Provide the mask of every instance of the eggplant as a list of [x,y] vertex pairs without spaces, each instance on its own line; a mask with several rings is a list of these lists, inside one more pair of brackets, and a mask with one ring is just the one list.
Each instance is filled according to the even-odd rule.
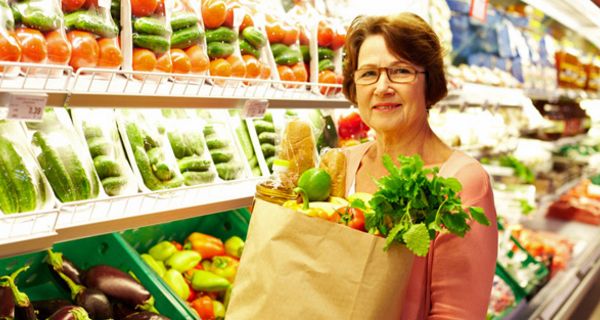
[[136,313],[135,309],[123,303],[118,301],[114,301],[112,305],[113,309],[113,313],[114,319],[118,320],[123,319],[130,315],[134,313]]
[[0,285],[0,319],[15,319],[15,300],[11,289],[7,281],[3,281]]
[[170,318],[152,312],[146,311],[142,311],[131,314],[123,319],[124,320],[170,320]]
[[74,283],[79,285],[83,283],[81,281],[82,275],[82,271],[71,261],[65,257],[62,253],[58,252],[53,252],[50,248],[48,251],[48,262],[55,271],[60,271],[71,279]]
[[36,314],[32,304],[27,295],[19,290],[15,283],[18,275],[29,268],[29,266],[25,266],[13,272],[10,276],[4,276],[0,277],[0,282],[1,280],[3,284],[7,284],[12,292],[13,297],[15,305],[15,319],[24,320],[37,320]]
[[41,319],[45,319],[49,317],[59,309],[65,306],[73,304],[69,300],[63,299],[50,299],[44,300],[33,301],[32,304],[37,313],[37,316]]
[[96,288],[101,291],[109,297],[123,302],[138,309],[156,312],[154,305],[154,299],[150,292],[146,289],[132,277],[128,274],[116,268],[106,265],[98,265],[88,269],[85,273],[84,279],[84,283],[87,287]]
[[72,305],[68,305],[61,308],[51,315],[47,320],[91,320],[89,316],[85,310],[81,307]]

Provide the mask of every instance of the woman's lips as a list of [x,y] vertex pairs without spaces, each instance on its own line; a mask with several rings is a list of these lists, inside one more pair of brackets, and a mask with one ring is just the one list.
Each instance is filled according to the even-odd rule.
[[382,104],[377,104],[372,107],[373,110],[378,111],[391,111],[396,109],[402,106],[402,104],[388,103],[380,103]]

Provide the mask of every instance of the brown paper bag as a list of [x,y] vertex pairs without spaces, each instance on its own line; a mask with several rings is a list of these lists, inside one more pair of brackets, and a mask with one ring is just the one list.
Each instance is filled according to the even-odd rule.
[[399,319],[414,256],[402,245],[392,245],[388,252],[383,251],[385,239],[341,225],[315,218],[257,199],[250,223],[247,239],[226,316],[227,320],[251,319]]

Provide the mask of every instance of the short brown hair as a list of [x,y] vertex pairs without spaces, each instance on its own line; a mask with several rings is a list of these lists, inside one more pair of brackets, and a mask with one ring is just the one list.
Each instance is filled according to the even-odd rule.
[[414,64],[425,68],[426,73],[425,96],[428,108],[447,96],[447,84],[444,72],[443,59],[443,51],[437,36],[428,24],[422,18],[412,13],[404,12],[399,14],[387,16],[359,16],[354,19],[348,31],[345,47],[345,56],[343,70],[343,92],[347,99],[356,104],[356,88],[353,75],[358,66],[358,56],[360,48],[367,37],[373,35],[382,35],[388,48],[399,57],[405,59]]

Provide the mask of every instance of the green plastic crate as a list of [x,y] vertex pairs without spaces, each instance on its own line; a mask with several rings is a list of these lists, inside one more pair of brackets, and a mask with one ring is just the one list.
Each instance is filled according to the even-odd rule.
[[[188,315],[188,310],[182,307],[175,298],[155,275],[146,268],[139,255],[131,254],[129,245],[117,234],[108,234],[55,244],[52,249],[56,252],[61,252],[81,269],[86,269],[92,266],[103,264],[112,266],[126,272],[133,272],[145,288],[154,296],[155,306],[160,313],[174,320],[185,319],[192,319]],[[46,251],[42,251],[8,258],[0,259],[0,275],[8,275],[25,265],[30,265],[29,269],[21,273],[17,279],[17,286],[27,294],[32,301],[53,298],[62,298],[69,299],[70,293],[52,273],[49,266],[45,261],[47,255]]]
[[178,308],[184,308],[188,311],[186,317],[198,318],[195,312],[188,308],[186,302],[181,299],[139,258],[139,254],[148,252],[151,247],[157,243],[164,240],[170,241],[174,240],[183,244],[186,237],[193,232],[199,232],[209,234],[224,240],[234,235],[245,239],[247,234],[250,217],[249,211],[245,209],[239,209],[220,213],[167,223],[128,230],[121,232],[121,236],[130,246],[131,254],[137,255],[136,260],[140,268],[147,270],[160,282],[161,286],[167,289],[170,293],[171,297],[178,304]]
[[509,286],[515,297],[515,305],[507,309],[496,317],[490,316],[486,318],[489,320],[498,320],[503,319],[510,315],[515,309],[523,299],[525,299],[526,294],[521,287],[517,284],[506,270],[498,263],[496,263],[496,269],[495,273],[506,282],[507,285]]

